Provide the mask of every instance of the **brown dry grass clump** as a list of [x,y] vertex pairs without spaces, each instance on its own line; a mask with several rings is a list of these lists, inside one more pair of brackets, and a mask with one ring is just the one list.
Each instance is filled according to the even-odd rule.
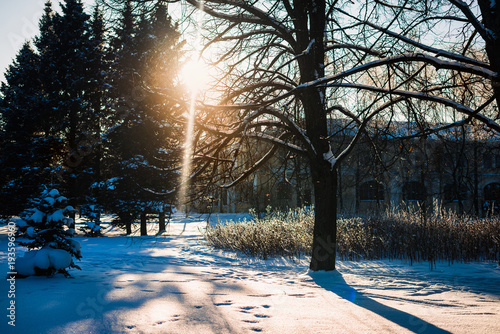
[[[424,215],[419,211],[400,210],[386,213],[378,217],[362,218],[342,218],[338,219],[337,240],[337,255],[340,260],[383,259],[398,259],[411,261],[429,261],[431,266],[437,261],[459,262],[482,261],[493,261],[500,262],[500,217],[474,218],[457,215],[451,212]],[[255,216],[253,221],[238,223],[232,223],[210,227],[203,233],[208,244],[217,248],[233,250],[265,259],[275,256],[298,257],[311,254],[312,236],[314,221],[314,211],[298,209],[286,213],[272,212],[260,219]]]

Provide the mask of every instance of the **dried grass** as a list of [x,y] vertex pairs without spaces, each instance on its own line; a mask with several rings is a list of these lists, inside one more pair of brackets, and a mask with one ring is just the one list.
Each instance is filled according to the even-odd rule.
[[[417,210],[399,210],[385,213],[379,217],[361,218],[342,218],[338,219],[337,238],[337,257],[342,260],[352,260],[399,259],[413,262],[428,261],[432,267],[436,261],[460,262],[481,261],[495,261],[500,263],[500,217],[478,218],[460,216],[452,212],[442,212],[438,214],[423,215]],[[217,248],[232,250],[265,259],[276,256],[284,256],[293,258],[311,254],[312,236],[314,221],[314,211],[299,209],[284,213],[273,212],[260,219],[254,216],[254,220],[241,223],[232,223],[210,227],[203,233],[208,244]]]

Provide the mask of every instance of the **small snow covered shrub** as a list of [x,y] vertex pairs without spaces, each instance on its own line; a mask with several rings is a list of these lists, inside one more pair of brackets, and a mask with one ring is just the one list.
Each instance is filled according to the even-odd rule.
[[91,200],[91,202],[81,207],[81,214],[84,218],[85,226],[79,228],[79,230],[85,233],[85,236],[93,237],[97,237],[102,236],[101,225],[101,219],[102,207],[97,204],[96,205],[94,200]]
[[18,221],[18,236],[19,244],[28,248],[28,252],[25,253],[24,257],[16,259],[16,270],[19,276],[43,275],[52,276],[57,272],[63,273],[66,277],[70,276],[67,270],[69,268],[75,268],[80,269],[73,261],[72,257],[81,259],[80,244],[71,238],[74,234],[74,222],[72,218],[67,217],[69,213],[74,211],[73,207],[67,205],[67,199],[55,189],[43,191],[40,197],[31,200],[32,207],[25,210],[21,215],[21,220]]

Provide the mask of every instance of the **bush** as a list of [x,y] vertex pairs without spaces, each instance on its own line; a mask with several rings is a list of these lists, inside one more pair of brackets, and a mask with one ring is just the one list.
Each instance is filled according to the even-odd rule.
[[74,264],[72,257],[79,259],[81,258],[80,244],[71,238],[74,234],[74,220],[67,216],[74,211],[73,207],[66,205],[67,198],[60,195],[56,189],[42,191],[41,196],[31,200],[31,207],[27,208],[21,215],[21,219],[17,221],[18,229],[19,245],[27,247],[28,250],[23,257],[16,259],[16,271],[20,277],[35,275],[43,275],[52,276],[57,272],[63,273],[67,277],[71,277],[66,269],[73,268],[80,269],[80,267]]
[[284,213],[278,212],[269,213],[263,218],[259,218],[253,214],[253,220],[240,223],[231,222],[227,224],[213,226],[208,228],[204,233],[204,238],[207,240],[208,244],[217,248],[228,249],[235,251],[239,251],[250,256],[256,256],[265,259],[276,256],[298,257],[302,254],[310,253],[310,249],[312,242],[312,230],[314,221],[312,213],[311,212],[300,209]]
[[[492,217],[484,219],[459,216],[451,212],[423,215],[418,211],[401,210],[397,212],[388,212],[379,217],[359,218],[339,218],[337,228],[337,257],[342,260],[353,260],[398,259],[411,261],[429,261],[432,267],[435,261],[444,260],[449,262],[488,261],[496,261],[500,263],[500,217]],[[254,216],[254,220],[241,223],[232,223],[210,227],[203,233],[208,244],[217,248],[227,249],[266,259],[273,256],[297,257],[311,254],[312,239],[314,220],[314,211],[300,209],[284,213],[271,213],[261,219]]]

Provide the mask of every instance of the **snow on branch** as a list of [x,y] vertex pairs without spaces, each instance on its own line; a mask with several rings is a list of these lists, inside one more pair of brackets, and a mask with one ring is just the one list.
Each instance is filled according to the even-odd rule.
[[[338,49],[349,49],[362,51],[368,54],[379,57],[383,55],[383,53],[375,50],[372,48],[362,46],[353,44],[344,43],[340,43],[338,44],[330,45],[326,45],[325,50],[325,52]],[[329,42],[331,41],[327,41],[327,43]]]
[[[185,0],[189,3],[213,17],[236,23],[249,23],[258,24],[271,27],[275,29],[279,33],[280,37],[287,41],[292,46],[296,44],[291,31],[284,24],[273,18],[265,12],[255,6],[250,2],[239,0],[207,0],[203,1],[195,0]],[[213,8],[217,5],[224,5],[241,10],[243,12],[237,13],[229,13],[228,7],[224,11]]]
[[305,131],[301,128],[291,119],[280,110],[271,106],[267,106],[264,110],[265,110],[271,115],[276,117],[288,126],[288,129],[300,140],[307,146],[308,150],[316,154],[316,150]]
[[273,88],[277,90],[281,90],[290,91],[296,87],[279,82],[276,82],[276,80],[271,80],[273,81],[268,81],[255,83],[253,84],[247,85],[243,88],[236,90],[230,94],[229,94],[225,97],[223,101],[221,101],[222,104],[233,99],[234,98],[244,93],[253,91],[253,90],[261,88]]
[[491,119],[458,102],[442,97],[435,96],[424,92],[414,92],[399,90],[392,90],[368,85],[344,83],[329,83],[328,87],[342,87],[358,89],[403,96],[409,98],[435,102],[452,108],[466,115],[471,116],[485,124],[487,127],[500,133],[500,125]]
[[462,72],[469,73],[484,77],[489,79],[498,77],[498,73],[495,72],[483,67],[475,66],[458,62],[453,62],[442,60],[438,58],[420,53],[408,53],[399,55],[388,57],[370,62],[353,68],[338,74],[324,77],[314,81],[305,83],[296,87],[299,89],[303,86],[315,86],[332,81],[342,79],[351,75],[367,71],[367,70],[385,65],[396,64],[402,62],[407,62],[411,61],[422,62],[433,66],[437,69],[443,69],[454,70]]
[[222,36],[217,38],[216,40],[217,42],[224,41],[237,40],[241,40],[246,38],[250,38],[259,35],[267,35],[265,36],[274,35],[279,35],[275,29],[261,29],[257,30],[251,31],[238,35]]
[[490,41],[492,37],[488,34],[488,30],[485,27],[476,17],[472,12],[470,9],[468,4],[463,1],[459,0],[449,0],[449,2],[456,6],[463,13],[485,41]]
[[458,62],[453,62],[439,59],[439,58],[419,53],[409,53],[388,57],[361,65],[337,74],[323,77],[300,85],[279,96],[266,100],[254,103],[227,105],[204,105],[207,107],[218,109],[251,109],[259,107],[266,106],[276,103],[292,95],[294,95],[299,91],[308,87],[324,85],[330,82],[339,80],[359,73],[366,72],[367,70],[387,65],[413,61],[425,63],[433,66],[437,69],[445,69],[474,74],[489,79],[498,78],[498,73],[492,71],[486,68]]
[[265,163],[271,158],[272,158],[277,150],[278,146],[279,145],[273,145],[269,151],[258,161],[252,166],[243,172],[240,176],[230,183],[229,184],[225,184],[220,187],[225,188],[229,188],[238,184],[243,181],[251,175],[257,170]]
[[352,18],[363,24],[367,25],[381,32],[406,43],[410,45],[414,46],[420,49],[434,54],[439,57],[443,57],[451,59],[468,64],[486,68],[490,68],[489,64],[473,59],[460,54],[457,54],[447,51],[433,47],[427,45],[416,41],[388,29],[374,24],[368,21],[362,20],[348,13],[341,9],[336,8],[336,10],[351,18]]
[[350,152],[354,149],[355,145],[361,137],[362,133],[365,132],[367,126],[369,122],[373,117],[381,112],[386,109],[406,99],[404,98],[396,98],[389,101],[378,108],[369,113],[362,121],[353,113],[346,109],[342,107],[336,107],[342,112],[346,115],[348,115],[358,123],[359,128],[355,135],[347,146],[337,157],[336,161],[340,162],[349,155]]
[[381,5],[385,7],[388,7],[394,9],[401,9],[405,10],[414,11],[422,13],[422,11],[411,7],[407,7],[406,5],[398,5],[392,4],[378,0],[374,0],[374,2]]
[[276,144],[288,149],[297,153],[304,154],[308,152],[295,144],[289,143],[280,138],[275,137],[271,135],[263,133],[250,133],[246,136],[253,138],[257,138],[271,143]]

